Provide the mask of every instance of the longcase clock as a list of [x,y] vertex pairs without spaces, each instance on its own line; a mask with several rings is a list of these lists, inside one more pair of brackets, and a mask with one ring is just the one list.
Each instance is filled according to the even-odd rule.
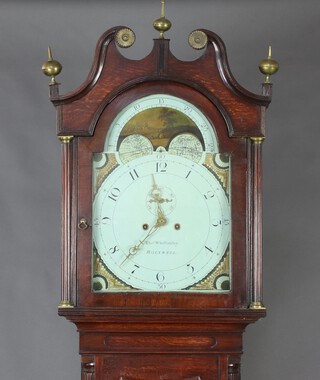
[[44,73],[51,76],[50,97],[57,110],[57,127],[62,146],[62,226],[61,301],[58,313],[76,324],[79,333],[83,380],[210,380],[240,380],[240,359],[242,352],[242,335],[247,325],[265,316],[262,297],[261,149],[265,134],[265,112],[271,100],[270,75],[277,71],[277,63],[269,56],[259,67],[267,75],[262,95],[256,95],[244,89],[236,82],[229,69],[224,44],[216,34],[207,30],[194,30],[189,37],[189,44],[196,49],[204,49],[203,54],[193,62],[180,61],[170,53],[169,41],[163,34],[171,25],[163,14],[153,25],[161,33],[148,57],[138,61],[126,59],[119,48],[131,46],[135,39],[133,31],[125,27],[116,27],[104,33],[97,44],[93,66],[84,84],[73,92],[61,96],[55,77],[62,67],[51,55],[43,67]]

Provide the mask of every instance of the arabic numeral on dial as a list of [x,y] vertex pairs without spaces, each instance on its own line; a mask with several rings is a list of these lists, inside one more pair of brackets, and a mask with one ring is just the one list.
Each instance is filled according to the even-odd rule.
[[209,129],[208,125],[204,124],[200,125],[199,128],[203,130],[205,132],[209,130]]
[[206,146],[207,150],[212,151],[214,148],[214,144],[212,143],[207,143]]
[[165,276],[164,276],[163,272],[158,272],[156,276],[157,281],[159,282],[163,282],[165,280]]
[[98,218],[98,217],[94,219],[94,224],[95,226],[104,225],[111,225],[111,218],[106,216],[107,217]]
[[215,227],[221,226],[223,225],[225,226],[230,225],[230,220],[228,219],[217,219],[212,221],[212,226]]
[[217,227],[221,225],[222,223],[222,221],[218,219],[212,221],[212,225],[213,227]]
[[212,254],[213,253],[213,249],[211,247],[205,246],[206,250],[207,253],[211,253]]
[[111,189],[110,194],[108,196],[110,199],[116,202],[120,194],[120,189],[115,187],[116,188]]
[[115,254],[118,250],[119,252],[119,247],[118,246],[114,246],[114,247],[109,248],[109,253],[111,254]]
[[131,274],[133,274],[139,269],[141,268],[137,265],[135,264],[134,263],[134,268],[131,272]]
[[166,284],[162,283],[159,283],[158,286],[159,290],[165,290],[166,288]]
[[130,176],[132,179],[133,180],[135,180],[139,178],[139,176],[136,170],[137,169],[133,169],[133,170],[129,172]]
[[164,102],[165,102],[163,98],[159,98],[158,101],[160,105],[164,104]]
[[187,271],[189,274],[193,274],[195,270],[195,268],[190,264],[188,264],[187,267]]
[[141,107],[141,106],[142,105],[138,104],[134,106],[134,110],[137,111],[139,111]]
[[191,107],[187,106],[184,107],[184,112],[186,113],[190,113],[189,114],[193,111]]
[[165,162],[157,162],[156,165],[156,172],[161,173],[163,173],[167,171],[167,163]]
[[207,200],[212,199],[214,196],[215,195],[213,191],[211,190],[207,191],[204,195],[204,198]]

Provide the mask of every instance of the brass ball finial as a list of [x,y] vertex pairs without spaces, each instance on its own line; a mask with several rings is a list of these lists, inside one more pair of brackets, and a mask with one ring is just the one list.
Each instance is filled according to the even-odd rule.
[[165,18],[165,0],[161,0],[162,5],[161,10],[161,17],[157,19],[153,22],[153,26],[156,30],[160,32],[160,38],[164,38],[164,32],[168,31],[171,27],[172,24],[171,23],[168,19]]
[[264,59],[260,62],[259,67],[260,72],[266,75],[265,82],[266,83],[270,83],[270,76],[276,73],[279,69],[279,65],[277,61],[273,59],[272,58],[272,53],[271,46],[269,46],[268,58],[266,59]]
[[53,59],[51,49],[52,48],[48,47],[48,61],[45,62],[42,66],[42,71],[46,76],[50,76],[51,78],[50,85],[58,84],[57,83],[55,77],[61,73],[62,69],[62,65],[57,61]]

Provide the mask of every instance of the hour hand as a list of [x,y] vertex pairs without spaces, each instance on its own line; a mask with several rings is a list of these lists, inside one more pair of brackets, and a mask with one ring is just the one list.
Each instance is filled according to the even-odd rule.
[[156,203],[158,217],[161,214],[164,218],[164,213],[162,208],[161,205],[165,204],[163,203],[168,203],[174,201],[171,199],[165,198],[163,193],[163,189],[157,185],[154,175],[152,175],[152,189],[150,193],[150,197],[149,202],[152,203]]
[[159,227],[161,227],[167,224],[167,219],[166,219],[161,207],[160,203],[157,203],[157,220],[156,225]]

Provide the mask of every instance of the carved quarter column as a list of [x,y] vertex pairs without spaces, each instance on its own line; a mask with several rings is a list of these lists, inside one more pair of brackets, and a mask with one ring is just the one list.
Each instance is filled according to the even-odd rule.
[[94,359],[90,357],[82,357],[81,374],[81,380],[94,380],[95,376],[94,375],[95,366]]
[[61,301],[58,308],[64,308],[73,307],[71,299],[71,233],[72,193],[72,186],[73,146],[72,141],[74,136],[60,136],[59,139],[62,143],[61,147],[62,163],[62,198],[61,203],[62,211],[61,213],[62,217],[61,224],[62,244],[61,249]]
[[228,366],[228,380],[240,380],[241,378],[240,367],[240,363],[236,362],[237,363],[230,363]]
[[264,140],[264,137],[251,137],[251,156],[253,172],[252,179],[252,194],[253,198],[252,211],[252,231],[251,235],[252,239],[252,283],[252,298],[250,306],[251,309],[265,309],[263,304],[262,281],[262,144]]

